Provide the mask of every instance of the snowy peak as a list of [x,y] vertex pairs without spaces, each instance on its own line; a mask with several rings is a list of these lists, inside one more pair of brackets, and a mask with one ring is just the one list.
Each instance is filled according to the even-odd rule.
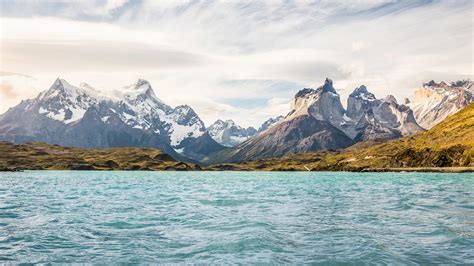
[[375,101],[376,99],[375,95],[371,93],[368,91],[366,86],[364,85],[362,85],[358,87],[349,95],[350,98],[354,98],[359,99],[366,101]]
[[154,145],[165,145],[178,153],[191,159],[198,160],[211,151],[222,148],[208,134],[203,122],[192,108],[187,105],[181,105],[174,108],[164,103],[156,97],[149,82],[141,79],[131,85],[123,87],[117,90],[100,91],[86,83],[82,83],[77,87],[70,84],[63,79],[58,78],[49,89],[43,92],[35,99],[24,102],[26,106],[16,111],[36,117],[39,124],[44,123],[53,123],[59,127],[77,126],[82,128],[86,124],[99,123],[103,126],[111,127],[110,131],[131,130],[145,134],[149,137],[137,141],[139,143],[153,140]]
[[138,99],[142,99],[149,98],[158,102],[163,103],[155,94],[149,82],[143,79],[138,79],[135,83],[124,87],[121,89],[122,97],[123,98],[130,101],[134,101]]
[[414,94],[413,101],[408,105],[413,109],[415,117],[419,124],[426,129],[430,128],[469,104],[474,101],[474,97],[473,82],[469,80],[463,80],[452,82],[449,84],[443,81],[438,83],[433,80],[423,84]]
[[376,99],[375,95],[368,91],[367,87],[364,84],[356,88],[349,96],[347,100],[347,109],[346,116],[356,121],[360,119],[364,115],[366,111],[380,104],[380,102]]
[[[398,136],[405,136],[414,134],[423,130],[416,122],[410,108],[404,105],[399,105],[396,99],[393,95],[389,95],[382,99],[378,99],[364,86],[359,86],[348,98],[346,116],[351,119],[346,122],[346,134],[357,141],[380,138],[392,138]],[[353,132],[350,125],[356,122]]]
[[218,119],[211,125],[207,129],[210,135],[215,141],[224,146],[231,147],[235,146],[248,139],[256,135],[257,131],[256,129],[252,127],[244,128],[238,125],[232,120],[228,120],[224,121],[220,119]]
[[59,76],[48,90],[42,93],[40,97],[43,99],[49,99],[54,97],[61,96],[65,97],[69,96],[74,92],[78,91],[80,89],[74,87],[68,83],[63,79],[60,79]]

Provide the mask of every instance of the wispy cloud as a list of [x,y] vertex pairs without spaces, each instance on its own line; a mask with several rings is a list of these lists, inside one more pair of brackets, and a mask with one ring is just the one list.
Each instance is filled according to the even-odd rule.
[[[274,104],[275,99],[290,99],[300,87],[317,86],[327,77],[332,77],[343,98],[355,87],[363,83],[379,97],[392,94],[398,97],[408,97],[417,86],[428,79],[453,79],[473,77],[472,1],[394,1],[390,0],[312,1],[178,1],[112,1],[2,1],[1,70],[35,76],[38,85],[33,87],[36,92],[46,89],[56,76],[61,76],[75,83],[86,81],[99,87],[116,88],[128,83],[139,77],[148,79],[160,97],[172,104],[190,104],[208,124],[218,117],[235,119],[245,125],[256,125],[267,117],[287,112],[287,104]],[[2,105],[1,112],[8,107]]]

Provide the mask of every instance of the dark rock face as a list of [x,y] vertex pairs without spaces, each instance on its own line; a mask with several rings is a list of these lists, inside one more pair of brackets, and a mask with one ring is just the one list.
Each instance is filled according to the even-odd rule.
[[290,120],[283,121],[259,135],[233,148],[221,151],[215,154],[214,158],[209,158],[204,162],[213,164],[223,162],[236,163],[249,160],[253,160],[270,157],[278,157],[293,153],[303,153],[311,151],[326,150],[336,150],[347,147],[353,144],[352,140],[341,131],[326,121],[321,121],[309,115],[302,115]]
[[394,96],[390,95],[383,99],[377,99],[374,94],[370,93],[365,86],[362,85],[354,90],[349,96],[347,103],[347,111],[345,117],[345,125],[344,129],[345,133],[357,142],[366,140],[385,139],[391,139],[414,134],[423,130],[415,121],[412,110],[405,105],[399,105]]
[[348,99],[347,112],[342,106],[339,95],[335,89],[331,80],[327,78],[323,85],[315,89],[305,88],[297,92],[291,103],[291,109],[287,116],[267,130],[235,147],[212,154],[205,159],[205,163],[240,162],[270,157],[277,157],[295,153],[302,153],[310,151],[331,150],[338,150],[358,142],[370,140],[385,140],[413,134],[423,130],[416,122],[410,108],[404,105],[399,105],[393,96],[389,96],[384,99],[378,99],[363,85],[355,89]]
[[380,100],[379,102],[372,93],[368,92],[366,87],[363,85],[354,90],[349,96],[347,103],[347,109],[346,116],[350,118],[355,120],[359,120],[364,114],[368,110],[373,108],[380,104]]
[[330,79],[326,79],[324,84],[316,89],[305,88],[297,93],[291,103],[291,110],[287,116],[275,124],[258,135],[232,148],[221,151],[211,155],[204,160],[205,163],[239,162],[270,157],[278,157],[293,153],[302,153],[310,151],[329,150],[338,150],[352,145],[353,141],[341,130],[344,112],[339,96],[334,88]]
[[173,108],[165,104],[156,97],[149,83],[142,80],[117,92],[118,96],[112,96],[102,95],[87,84],[82,84],[80,88],[72,86],[65,81],[58,78],[49,90],[43,92],[35,99],[23,101],[0,116],[0,139],[16,143],[23,143],[31,141],[40,141],[65,146],[95,148],[124,147],[128,146],[139,147],[157,147],[180,161],[197,161],[209,154],[223,148],[210,137],[203,123],[194,111],[188,106],[180,106]]
[[398,138],[402,136],[400,132],[392,128],[384,126],[380,122],[375,116],[371,108],[365,112],[365,113],[359,120],[355,125],[355,127],[357,134],[354,139],[355,142],[359,142],[369,140],[389,139],[393,139]]

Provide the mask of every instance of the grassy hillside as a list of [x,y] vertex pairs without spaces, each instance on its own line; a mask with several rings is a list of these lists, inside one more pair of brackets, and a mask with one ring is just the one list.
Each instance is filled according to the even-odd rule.
[[392,168],[442,167],[474,167],[474,104],[472,104],[445,120],[428,131],[409,137],[399,139],[368,147],[357,145],[340,152],[323,152],[291,155],[287,157],[261,160],[232,165],[214,165],[209,169],[246,170],[345,170],[351,171],[378,170]]
[[192,164],[188,164],[176,161],[168,155],[157,149],[147,148],[120,148],[98,149],[69,148],[37,142],[21,145],[17,145],[6,142],[0,142],[0,170],[16,170],[37,169],[60,170],[70,169],[71,170],[200,170],[199,166]]

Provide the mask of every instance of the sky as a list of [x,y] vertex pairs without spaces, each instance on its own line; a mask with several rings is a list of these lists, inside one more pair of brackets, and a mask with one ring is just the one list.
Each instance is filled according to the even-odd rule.
[[139,77],[151,83],[156,95],[171,106],[189,104],[208,126],[217,119],[232,119],[242,126],[258,126],[267,118],[286,114],[289,110],[289,103],[297,91],[305,87],[319,87],[327,76],[332,79],[344,105],[348,96],[356,86],[363,84],[380,99],[391,93],[400,101],[411,97],[416,89],[429,80],[448,82],[461,79],[473,79],[473,15],[474,1],[388,0],[305,1],[301,0],[219,1],[159,0],[2,0],[0,6],[0,114],[24,99],[36,97],[38,93],[49,88],[58,76],[75,85],[85,82],[103,90],[112,90],[134,83]]

